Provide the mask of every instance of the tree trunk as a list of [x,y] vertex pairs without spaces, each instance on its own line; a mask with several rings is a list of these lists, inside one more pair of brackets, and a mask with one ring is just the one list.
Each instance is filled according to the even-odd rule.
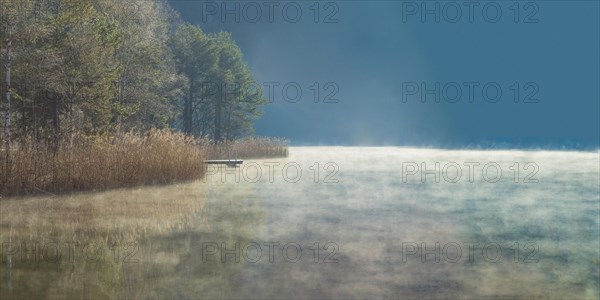
[[6,175],[8,179],[10,176],[10,161],[11,139],[11,90],[11,48],[12,44],[11,37],[11,32],[9,28],[9,37],[7,40],[7,50],[6,73],[6,88],[5,111],[5,120],[4,124],[5,128],[6,155]]
[[215,113],[214,128],[215,138],[214,136],[215,141],[220,141],[221,139],[221,129],[222,109],[220,101],[219,101],[217,97],[215,104],[216,102]]
[[61,98],[57,95],[53,95],[53,98],[51,102],[52,104],[52,113],[53,117],[52,121],[54,133],[54,141],[55,151],[58,150],[59,141],[60,135],[60,119],[59,98]]
[[73,108],[74,104],[75,90],[75,82],[72,83],[71,91],[69,99],[69,137],[68,135],[70,149],[72,149],[73,143],[74,130],[75,130],[74,125]]
[[184,108],[184,130],[187,136],[192,134],[192,107],[193,99],[194,83],[194,79],[190,77],[189,90],[189,96],[185,103]]

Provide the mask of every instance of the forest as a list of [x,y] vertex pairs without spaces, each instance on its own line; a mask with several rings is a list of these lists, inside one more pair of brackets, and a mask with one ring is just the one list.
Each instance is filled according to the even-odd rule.
[[[66,162],[73,164],[92,161],[97,164],[113,164],[141,165],[141,159],[131,154],[129,162],[121,162],[123,155],[141,147],[146,147],[145,155],[150,155],[148,143],[168,143],[154,156],[173,159],[164,166],[152,172],[166,172],[170,167],[175,175],[166,181],[197,178],[203,171],[193,171],[184,176],[177,171],[176,162],[201,169],[202,161],[196,159],[207,153],[232,152],[228,150],[206,151],[211,147],[228,147],[241,144],[239,140],[249,140],[253,133],[253,123],[261,114],[261,108],[268,102],[244,60],[242,52],[228,32],[206,33],[198,26],[183,22],[177,12],[165,1],[146,1],[96,0],[74,1],[48,0],[14,1],[0,0],[0,48],[2,60],[2,107],[3,117],[2,136],[2,193],[28,193],[37,190],[47,191],[48,186],[40,187],[38,182],[53,182],[56,187],[50,190],[71,190],[53,174],[57,168],[63,168]],[[270,153],[287,154],[286,142],[277,138],[250,142],[252,146],[263,147],[254,156]],[[193,147],[185,151],[202,151],[202,154],[183,157],[170,157],[177,147]],[[63,180],[72,181],[74,174]],[[122,175],[108,176],[116,179]]]

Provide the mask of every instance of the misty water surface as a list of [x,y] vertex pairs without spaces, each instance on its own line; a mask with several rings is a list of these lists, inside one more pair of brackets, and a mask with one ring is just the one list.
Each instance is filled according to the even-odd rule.
[[[185,225],[167,230],[149,229],[145,237],[134,241],[139,248],[132,256],[136,262],[112,262],[110,249],[104,253],[104,260],[93,262],[87,260],[20,263],[15,254],[9,271],[4,252],[1,272],[2,298],[20,297],[79,298],[345,298],[472,298],[495,297],[522,298],[597,298],[599,291],[599,152],[513,151],[459,151],[399,148],[294,147],[288,158],[246,161],[241,169],[209,169],[206,181],[158,188],[137,189],[135,193],[144,196],[160,195],[177,206],[177,199],[170,199],[182,189],[194,194],[201,207]],[[115,195],[127,196],[132,190],[121,190]],[[423,178],[422,162],[428,171]],[[281,173],[287,165],[287,176]]]

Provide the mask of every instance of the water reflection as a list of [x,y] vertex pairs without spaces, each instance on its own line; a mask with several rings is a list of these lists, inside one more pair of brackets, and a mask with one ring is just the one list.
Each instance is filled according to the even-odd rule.
[[[219,262],[201,261],[202,243],[211,242],[234,244],[251,240],[254,231],[263,223],[264,211],[259,200],[253,194],[254,185],[233,186],[221,185],[210,188],[199,182],[178,186],[109,192],[97,197],[99,201],[126,196],[130,202],[129,212],[118,216],[100,212],[107,207],[82,204],[72,209],[64,207],[89,198],[89,194],[53,198],[19,199],[23,204],[6,202],[2,204],[3,216],[8,216],[10,210],[21,210],[20,214],[33,220],[5,221],[3,227],[16,227],[16,230],[3,231],[3,261],[0,276],[2,299],[23,298],[96,299],[119,298],[188,298],[194,295],[205,295],[210,298],[238,297],[235,281],[242,264],[223,264]],[[53,216],[47,216],[40,212],[37,202],[42,202],[52,210],[63,212],[73,210],[78,214],[89,214],[87,219],[65,218],[59,221]],[[189,194],[166,204],[181,207],[169,210],[167,206],[160,206],[154,212],[147,208],[158,204],[147,196],[152,194],[156,198],[176,197],[183,190]],[[156,224],[150,225],[135,219],[148,218]],[[40,214],[45,220],[39,220]]]

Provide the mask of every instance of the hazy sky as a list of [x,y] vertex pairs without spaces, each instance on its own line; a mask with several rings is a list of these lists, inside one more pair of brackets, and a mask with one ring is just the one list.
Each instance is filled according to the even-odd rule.
[[[170,1],[186,21],[199,25],[208,32],[230,30],[245,54],[245,59],[266,91],[275,91],[264,115],[256,124],[257,135],[289,137],[294,144],[391,145],[426,145],[452,147],[476,146],[598,148],[600,131],[600,84],[599,5],[597,1],[549,1],[527,2],[500,1],[468,2],[351,1],[321,2],[317,8],[313,2],[290,2],[249,1],[229,2],[228,6],[209,1]],[[303,94],[293,104],[298,86]],[[221,14],[227,9],[234,9],[233,13]]]

